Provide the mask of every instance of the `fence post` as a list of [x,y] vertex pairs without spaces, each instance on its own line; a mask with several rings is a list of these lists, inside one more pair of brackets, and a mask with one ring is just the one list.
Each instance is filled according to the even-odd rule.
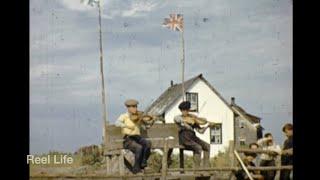
[[163,138],[164,142],[163,152],[162,163],[162,178],[160,179],[164,180],[166,179],[167,171],[168,166],[167,165],[168,146],[168,140],[167,138]]
[[229,142],[229,153],[230,163],[231,167],[235,167],[235,162],[234,147],[234,142],[235,141],[231,140]]
[[110,159],[109,155],[105,155],[106,164],[107,168],[107,174],[111,174],[110,169]]
[[[235,167],[236,166],[235,162],[235,158],[234,151],[235,150],[234,147],[234,142],[235,141],[231,140],[229,142],[229,155],[230,165],[231,167]],[[232,170],[229,177],[229,179],[233,179],[235,178],[234,173]]]
[[276,172],[275,180],[280,180],[280,174],[281,160],[281,156],[279,153],[276,157],[275,163],[277,168],[278,167],[279,168]]
[[123,176],[125,174],[124,163],[124,154],[123,150],[120,150],[120,153],[118,157],[120,159],[118,160],[119,166],[119,172],[120,176]]

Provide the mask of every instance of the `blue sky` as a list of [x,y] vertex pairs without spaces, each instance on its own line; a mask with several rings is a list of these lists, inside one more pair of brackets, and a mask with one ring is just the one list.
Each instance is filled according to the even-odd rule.
[[[161,27],[164,18],[171,13],[183,13],[185,22],[186,80],[201,73],[221,94],[228,101],[234,96],[237,103],[251,113],[262,117],[262,124],[268,132],[273,133],[277,143],[281,143],[284,139],[280,129],[284,123],[292,122],[292,2],[288,0],[183,0],[104,0],[102,21],[103,47],[105,62],[104,66],[107,92],[107,109],[110,121],[114,122],[118,115],[124,111],[123,102],[128,98],[139,99],[142,111],[170,85],[170,80],[180,82],[179,60],[181,49],[179,33]],[[98,12],[96,8],[80,4],[80,0],[30,0],[30,153],[42,153],[50,150],[75,151],[79,146],[102,143],[102,124],[100,92],[98,28]]]

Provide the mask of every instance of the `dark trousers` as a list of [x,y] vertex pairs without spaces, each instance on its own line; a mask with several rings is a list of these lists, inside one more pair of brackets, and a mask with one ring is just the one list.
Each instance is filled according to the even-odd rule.
[[290,180],[290,176],[291,170],[281,170],[280,175],[280,180]]
[[147,161],[150,155],[150,151],[151,145],[150,141],[148,141],[144,138],[138,135],[133,135],[135,136],[125,136],[124,139],[124,148],[127,149],[128,149],[135,154],[135,162],[133,168],[133,172],[138,172],[143,168],[147,166]]
[[[293,165],[293,161],[292,156],[284,155],[282,156],[281,157],[281,161],[282,159],[281,165],[284,166]],[[280,180],[290,180],[290,178],[291,170],[281,170],[280,173]]]
[[210,144],[207,143],[196,136],[195,132],[188,130],[181,130],[179,134],[179,139],[181,144],[184,145],[186,150],[191,150],[194,152],[194,156],[195,168],[200,167],[201,160],[201,156],[202,150],[204,153],[203,166],[206,167],[210,167],[209,161],[210,159]]
[[[264,180],[274,180],[276,173],[275,171],[262,171],[261,174],[264,178]],[[273,160],[263,160],[263,158],[260,162],[260,166],[275,166],[275,161]]]

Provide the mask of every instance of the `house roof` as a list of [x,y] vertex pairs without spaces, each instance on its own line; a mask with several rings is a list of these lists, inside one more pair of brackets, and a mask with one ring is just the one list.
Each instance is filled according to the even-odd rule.
[[[145,111],[146,112],[152,114],[158,114],[158,115],[162,114],[177,100],[181,97],[182,87],[182,83],[178,84],[176,84],[170,87],[164,92],[159,96],[159,98],[154,101]],[[201,76],[201,74],[188,80],[184,82],[184,86],[186,90],[190,88],[197,79]]]
[[[152,114],[158,114],[158,115],[162,114],[173,104],[182,96],[182,83],[180,83],[172,86],[168,88],[165,92],[161,94],[159,98],[154,101],[145,111],[146,112]],[[211,90],[215,92],[218,96],[225,104],[228,108],[233,111],[231,107],[228,103],[213,87],[203,76],[204,75],[200,74],[184,82],[184,86],[186,91],[191,88],[191,87],[197,80],[201,80],[208,85]]]
[[247,113],[244,109],[239,106],[235,104],[234,104],[230,106],[232,107],[232,108],[235,113],[250,121],[252,123],[260,123],[261,118],[251,114]]
[[[171,86],[158,97],[145,111],[146,113],[161,115],[176,102],[182,95],[182,83],[180,83]],[[201,80],[217,95],[230,110],[239,115],[243,117],[253,123],[259,123],[261,118],[258,117],[250,114],[245,111],[244,109],[239,106],[234,104],[230,105],[215,89],[203,76],[204,75],[200,74],[184,82],[185,89],[187,92],[197,80]]]

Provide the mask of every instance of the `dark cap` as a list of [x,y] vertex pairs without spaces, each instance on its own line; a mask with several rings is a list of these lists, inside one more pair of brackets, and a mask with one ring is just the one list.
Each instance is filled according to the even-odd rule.
[[125,101],[125,105],[128,106],[136,106],[138,103],[138,101],[134,99],[129,99]]
[[178,107],[180,110],[189,110],[191,107],[191,103],[188,101],[184,101],[180,103]]

